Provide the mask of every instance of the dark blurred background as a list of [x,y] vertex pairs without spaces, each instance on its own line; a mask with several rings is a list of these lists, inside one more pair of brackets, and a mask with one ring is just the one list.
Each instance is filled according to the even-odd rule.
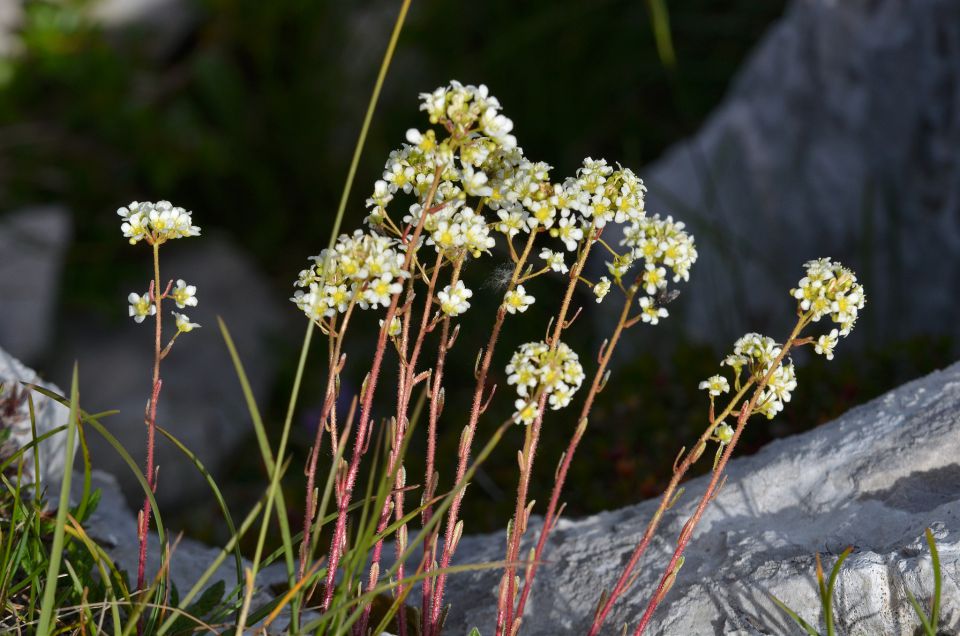
[[[772,422],[750,425],[741,452],[749,453],[773,438],[803,432],[907,380],[951,363],[958,355],[960,252],[960,5],[949,0],[832,3],[818,0],[548,1],[414,2],[372,124],[343,230],[360,226],[363,200],[407,127],[426,127],[416,95],[452,80],[487,84],[500,99],[528,158],[550,162],[559,181],[586,156],[603,157],[640,171],[650,190],[647,209],[687,221],[702,255],[665,325],[635,327],[595,411],[567,487],[568,515],[584,515],[657,495],[677,452],[703,429],[707,402],[696,383],[713,373],[737,336],[756,329],[782,340],[792,325],[793,303],[788,295],[807,259],[832,255],[859,272],[869,297],[860,324],[831,362],[798,354],[799,386],[786,411]],[[149,390],[151,335],[126,317],[126,293],[143,290],[150,275],[149,249],[125,243],[114,210],[130,201],[167,199],[192,211],[204,235],[163,248],[162,275],[198,284],[200,330],[183,337],[165,363],[161,417],[210,467],[234,508],[248,505],[265,483],[251,428],[214,316],[222,315],[237,341],[272,434],[279,433],[305,320],[288,301],[297,272],[326,244],[359,126],[400,3],[302,0],[75,0],[15,2],[0,3],[0,345],[64,386],[73,360],[79,358],[84,405],[88,410],[122,409],[109,423],[138,460],[142,454],[141,411]],[[500,292],[484,282],[506,255],[499,253],[474,265],[467,282],[478,293],[452,360],[440,452],[441,484],[449,484],[463,414],[469,401],[478,334],[488,330]],[[216,510],[190,465],[169,445],[161,449],[159,494],[167,522],[209,541],[223,538]],[[468,533],[502,528],[510,515],[522,431],[516,429],[483,468],[466,511]],[[515,345],[541,336],[559,281],[535,284],[536,306],[511,325],[499,349],[494,380],[505,386],[502,369]],[[532,497],[544,501],[574,422],[571,411],[552,414],[545,426]],[[293,437],[295,462],[304,461],[323,387],[323,346],[313,347]],[[567,338],[590,369],[614,309],[581,296],[585,312]],[[358,323],[345,379],[358,387],[375,320]],[[92,440],[95,463],[120,473],[133,501],[138,488],[109,448]],[[504,390],[486,420],[490,428],[513,408]],[[390,413],[390,391],[382,390],[379,414]],[[417,441],[407,474],[419,475]]]

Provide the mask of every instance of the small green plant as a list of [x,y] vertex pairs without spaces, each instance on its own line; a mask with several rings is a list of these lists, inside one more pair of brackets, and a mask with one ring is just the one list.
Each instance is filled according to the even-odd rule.
[[[445,623],[447,577],[466,569],[501,569],[495,635],[516,636],[548,540],[562,513],[561,493],[596,400],[608,382],[612,356],[628,330],[638,325],[655,326],[670,316],[667,306],[699,257],[693,238],[680,220],[646,212],[644,184],[631,169],[588,156],[572,176],[554,178],[550,164],[526,158],[500,103],[486,87],[451,82],[419,97],[430,126],[408,130],[404,142],[390,154],[366,204],[366,228],[343,234],[339,230],[360,152],[409,2],[404,2],[369,107],[328,244],[297,277],[292,301],[308,320],[278,444],[273,448],[225,321],[218,322],[246,400],[268,485],[237,526],[216,484],[197,457],[157,422],[162,362],[179,336],[200,326],[176,311],[174,336],[163,344],[162,302],[167,299],[181,308],[196,305],[196,289],[182,280],[162,283],[158,248],[172,239],[199,235],[190,212],[166,202],[133,203],[119,210],[124,237],[153,247],[153,276],[144,294],[130,293],[128,314],[137,322],[154,317],[153,381],[146,411],[147,457],[143,471],[94,416],[79,410],[76,373],[71,389],[68,448],[87,425],[106,438],[131,467],[146,496],[137,526],[139,544],[137,582],[132,591],[122,577],[109,585],[114,568],[69,514],[67,470],[52,530],[52,551],[43,550],[10,590],[21,595],[29,586],[28,613],[8,604],[15,626],[36,621],[43,636],[63,627],[93,631],[109,616],[114,633],[174,634],[199,629],[282,629],[289,633],[368,635],[394,629],[401,635],[439,636]],[[597,635],[614,604],[636,578],[635,570],[666,510],[681,496],[680,481],[711,445],[716,444],[711,482],[676,543],[676,548],[634,633],[641,634],[674,581],[699,520],[722,485],[725,468],[750,416],[774,417],[790,399],[796,380],[790,349],[808,344],[829,360],[840,337],[848,335],[866,298],[852,271],[826,258],[809,262],[796,290],[797,323],[783,344],[754,332],[741,337],[722,364],[730,370],[701,382],[711,402],[704,432],[690,451],[682,450],[660,505],[612,591],[603,593],[589,633]],[[169,545],[154,497],[158,481],[153,449],[158,431],[186,455],[208,482],[232,537],[185,594],[171,586],[169,568],[177,545]],[[453,560],[465,528],[460,515],[469,483],[480,466],[515,425],[523,430],[517,461],[516,499],[501,562],[463,566]],[[290,436],[308,355],[317,330],[325,341],[326,378],[316,435],[306,457],[303,526],[291,528],[286,486]],[[466,413],[444,413],[448,353],[460,339],[461,316],[479,304],[468,284],[473,271],[494,281],[499,298],[489,308],[493,323],[477,351],[471,405]],[[535,504],[529,488],[546,417],[581,400],[575,427],[558,464],[538,543],[525,555],[520,551]],[[506,421],[484,422],[496,392],[497,346],[533,304],[546,305],[550,297],[536,289],[548,277],[559,277],[561,288],[541,338],[519,344],[502,364],[514,411]],[[618,298],[618,320],[592,362],[564,340],[583,310],[577,303],[598,304]],[[438,436],[442,426],[461,431],[452,476],[437,471]],[[426,467],[420,480],[408,476],[405,463],[412,438],[423,434]],[[388,417],[377,418],[374,407],[390,364],[397,369]],[[146,548],[151,522],[155,523],[164,552],[158,572],[146,572]],[[286,587],[266,590],[257,580],[264,568],[275,561],[285,567]],[[101,570],[101,588],[66,555],[83,547]],[[232,555],[236,564],[236,584],[207,586],[216,569]],[[347,338],[375,341],[370,359],[348,360]],[[244,565],[237,548],[242,536],[257,528],[252,559]],[[345,395],[347,363],[365,377],[357,394]],[[801,331],[826,317],[839,327],[819,336],[802,336]],[[37,525],[37,502],[11,517]],[[377,312],[380,326],[364,331],[361,312]],[[271,531],[279,533],[281,547],[268,554],[266,538]],[[587,263],[602,257],[606,275],[595,276]],[[495,256],[507,261],[499,267],[476,265]],[[730,402],[717,406],[714,400],[732,391]],[[20,501],[19,481],[13,485],[13,500]],[[393,544],[392,565],[383,553]],[[409,597],[419,584],[419,603]],[[78,622],[63,625],[75,610]],[[419,564],[409,561],[419,547]]]
[[[838,557],[830,572],[829,578],[825,581],[819,553],[816,557],[816,574],[824,624],[826,631],[823,635],[776,596],[770,594],[772,601],[803,629],[809,636],[833,636],[836,632],[833,607],[833,591],[843,563],[854,549],[848,546]],[[938,629],[942,583],[941,566],[934,536],[928,527],[925,531],[925,537],[930,550],[934,581],[934,591],[929,617],[909,588],[904,590],[919,620],[924,636],[938,636]]]

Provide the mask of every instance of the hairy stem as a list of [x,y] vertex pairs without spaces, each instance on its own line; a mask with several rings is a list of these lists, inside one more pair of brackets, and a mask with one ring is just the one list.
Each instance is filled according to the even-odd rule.
[[[527,495],[547,399],[547,395],[545,391],[539,398],[537,415],[531,425],[523,453],[523,465],[518,483],[517,499],[511,535],[509,539],[504,577],[503,581],[506,587],[506,593],[499,595],[497,629],[497,636],[514,636],[513,615],[516,564],[518,560],[521,540],[526,528]],[[565,327],[571,301],[592,245],[596,239],[595,231],[592,226],[587,234],[588,238],[579,257],[569,271],[569,281],[548,342],[552,354],[559,346],[561,333]]]
[[[482,410],[487,378],[498,339],[507,313],[502,304],[499,309],[479,367],[476,373],[476,382],[469,419],[463,433],[463,437],[459,453],[455,484],[461,484],[469,465],[470,451]],[[447,574],[442,573],[437,576],[432,599],[424,593],[423,632],[425,636],[430,636],[439,632],[440,611]],[[452,540],[458,520],[460,508],[465,491],[465,486],[453,493],[453,501],[449,508],[446,522],[445,539],[439,568],[442,572],[448,568],[455,549]],[[522,254],[518,257],[507,290],[513,290],[531,253],[535,241],[536,233],[531,231]]]
[[[341,483],[337,485],[338,497],[338,515],[329,553],[329,560],[322,611],[327,611],[331,604],[335,587],[335,579],[345,542],[347,512],[358,473],[360,461],[365,449],[372,408],[372,404],[386,347],[388,332],[398,306],[400,294],[395,294],[392,299],[379,334],[373,360],[362,391],[360,418],[357,426],[352,456],[347,473]],[[420,217],[416,227],[407,241],[406,252],[403,269],[411,274],[419,241],[427,215],[425,212]],[[433,180],[423,208],[428,209],[433,201],[440,182],[443,166],[437,166],[435,170]]]
[[763,391],[793,345],[799,333],[807,325],[807,315],[801,316],[778,356],[774,360],[766,374],[759,380],[749,403],[741,406],[734,434],[713,471],[711,479],[693,514],[684,526],[671,559],[664,571],[655,593],[651,599],[633,635],[640,636],[650,621],[655,610],[666,594],[675,579],[680,566],[683,553],[691,540],[695,529],[710,502],[717,494],[723,472],[745,427],[749,417],[752,413]]
[[556,522],[556,515],[560,497],[571,462],[588,425],[588,417],[596,397],[603,385],[607,367],[624,329],[637,291],[636,283],[627,292],[620,318],[609,341],[605,345],[600,361],[578,419],[578,424],[565,452],[557,474],[539,538],[530,564],[526,572],[524,585],[514,614],[519,617],[523,615],[523,611],[548,538]]

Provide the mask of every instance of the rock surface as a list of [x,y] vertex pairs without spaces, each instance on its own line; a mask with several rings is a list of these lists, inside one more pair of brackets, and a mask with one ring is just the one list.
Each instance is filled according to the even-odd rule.
[[[270,340],[283,330],[284,310],[278,297],[248,257],[227,240],[207,235],[195,242],[167,247],[161,258],[161,276],[174,279],[182,278],[197,286],[198,305],[186,313],[203,327],[180,337],[160,368],[163,381],[157,421],[192,450],[217,479],[222,466],[252,429],[241,389],[217,324],[217,316],[222,316],[238,349],[255,396],[263,401],[277,366]],[[133,290],[117,290],[117,321],[106,324],[91,317],[77,317],[64,327],[63,343],[59,348],[54,377],[67,379],[74,360],[80,361],[81,406],[89,412],[117,409],[121,412],[103,421],[135,460],[142,463],[145,453],[144,409],[149,395],[153,360],[152,327],[126,319],[126,293]],[[199,472],[178,449],[158,434],[156,463],[160,468],[157,500],[164,508],[196,499],[207,500],[210,491]],[[143,496],[121,457],[99,436],[93,435],[89,441],[94,465],[118,476],[125,493],[138,506]],[[143,289],[149,276],[149,250],[144,250]],[[172,318],[167,313],[165,327],[168,338],[172,330]]]
[[[808,433],[773,442],[753,456],[736,459],[729,464],[727,483],[701,521],[675,584],[646,633],[674,635],[774,635],[802,633],[767,597],[774,593],[813,625],[821,618],[816,592],[814,554],[824,555],[828,568],[847,545],[856,548],[844,565],[836,588],[835,607],[841,634],[912,634],[918,623],[902,589],[908,588],[926,605],[932,594],[931,560],[923,538],[924,528],[933,527],[943,567],[943,628],[954,634],[960,625],[960,363],[903,386]],[[524,617],[522,633],[528,636],[584,633],[601,590],[612,586],[658,502],[653,501],[575,521],[561,521],[550,542]],[[633,589],[616,605],[603,633],[616,634],[624,622],[635,628],[672,549],[672,545],[707,485],[704,477],[689,481],[680,502],[666,514],[657,537],[641,564],[641,573]],[[498,573],[490,571],[452,576],[448,596],[453,605],[447,625],[450,634],[464,634],[476,624],[483,634],[493,634]],[[504,534],[464,538],[458,552],[462,562],[488,562],[503,558]]]
[[830,255],[857,271],[870,295],[871,310],[851,340],[901,338],[923,333],[957,336],[948,326],[960,324],[955,288],[960,276],[960,4],[954,0],[877,1],[794,0],[778,23],[770,29],[737,76],[725,98],[696,135],[676,145],[643,172],[651,212],[669,213],[686,221],[697,238],[700,256],[683,297],[696,300],[677,304],[691,337],[725,347],[749,325],[764,334],[791,320],[787,291],[798,280],[804,260]]
[[[42,381],[37,374],[0,347],[0,422],[0,461],[7,459],[14,453],[32,442],[33,434],[28,396],[31,391],[23,386],[24,383],[37,384],[60,395],[65,393],[55,385]],[[39,446],[40,484],[45,487],[59,484],[67,461],[65,432],[60,432],[42,441]],[[69,417],[69,408],[38,392],[32,391],[36,435],[40,437],[66,423]],[[23,454],[23,473],[25,483],[34,483],[34,450],[30,449]],[[11,469],[16,475],[16,464]],[[4,433],[9,429],[9,437]]]
[[66,210],[55,205],[18,210],[0,217],[0,331],[0,344],[12,355],[32,363],[45,352],[52,339],[54,313],[63,261],[71,235],[71,221]]

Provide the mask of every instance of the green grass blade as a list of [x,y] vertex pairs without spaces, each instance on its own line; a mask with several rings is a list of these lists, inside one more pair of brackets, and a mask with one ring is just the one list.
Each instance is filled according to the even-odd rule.
[[672,38],[669,15],[665,0],[648,0],[647,4],[651,17],[653,33],[659,58],[664,67],[672,72],[676,66],[676,55]]
[[820,634],[810,625],[782,601],[774,595],[770,594],[770,598],[777,606],[800,626],[810,636],[820,636]]
[[[37,628],[37,634],[44,636],[51,634],[57,584],[64,540],[64,527],[66,523],[72,473],[72,462],[68,461],[64,468],[58,507],[43,596],[41,603],[41,613]],[[78,407],[78,368],[75,362],[72,375],[69,419],[67,425],[66,458],[73,458]]]
[[930,528],[927,528],[925,533],[927,542],[931,552],[932,565],[934,576],[934,597],[932,603],[930,622],[931,629],[935,633],[938,629],[942,589],[942,570],[938,552],[934,536]]
[[924,611],[915,596],[910,590],[905,588],[906,593],[909,601],[920,621],[926,636],[936,636],[936,632],[932,627],[930,622],[926,616]]
[[[192,588],[180,600],[178,610],[183,611],[203,589],[206,584],[227,557],[256,520],[264,506],[263,500],[257,502],[242,522],[237,533],[233,536],[194,584]],[[162,623],[157,632],[157,636],[163,636],[176,620],[176,616],[171,615]]]
[[[828,583],[825,590],[823,601],[824,616],[827,630],[827,636],[833,636],[835,631],[832,602],[834,586],[844,561],[854,551],[852,546],[845,549],[839,556],[831,571]],[[820,573],[820,581],[821,589],[823,589],[822,572]]]

